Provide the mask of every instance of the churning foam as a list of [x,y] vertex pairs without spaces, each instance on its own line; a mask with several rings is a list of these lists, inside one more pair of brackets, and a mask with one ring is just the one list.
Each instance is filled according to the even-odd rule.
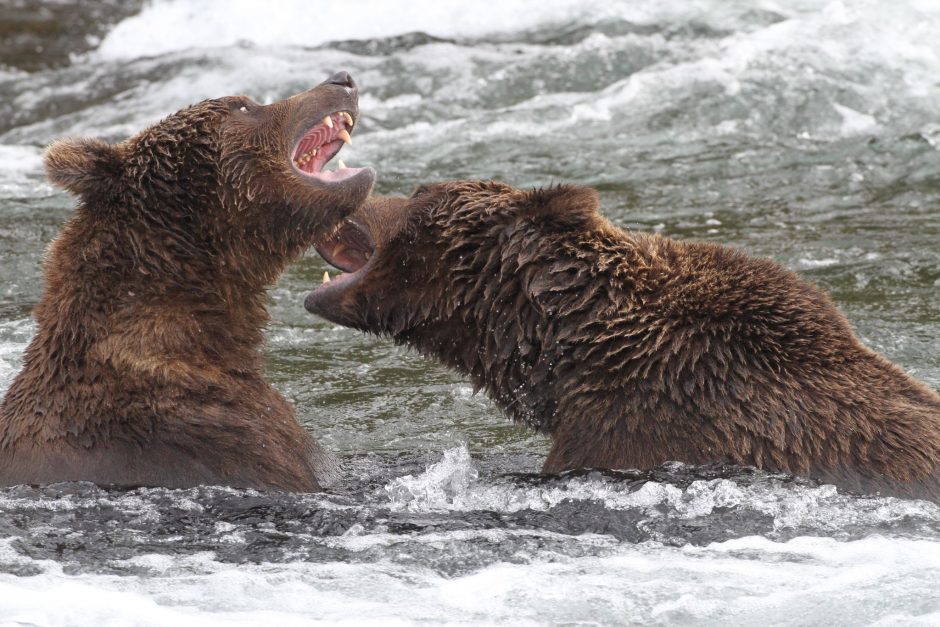
[[[27,578],[0,573],[0,626],[31,624],[54,626],[98,624],[173,625],[472,624],[540,624],[591,621],[600,624],[620,624],[626,618],[639,624],[723,624],[750,625],[861,624],[895,625],[934,624],[940,617],[935,600],[940,543],[875,537],[844,543],[831,538],[801,537],[781,544],[754,536],[700,547],[677,548],[624,544],[605,556],[569,557],[548,554],[514,563],[497,563],[455,578],[389,560],[367,563],[234,564],[217,561],[211,552],[171,559],[158,556],[134,558],[149,567],[149,576],[90,574],[67,575],[56,563],[39,564],[43,572]],[[402,538],[389,538],[388,552],[399,552]]]
[[130,58],[163,54],[174,50],[226,46],[246,42],[262,46],[314,46],[330,41],[366,39],[391,36],[418,31],[441,37],[478,36],[506,30],[523,30],[547,23],[570,21],[584,11],[584,3],[567,0],[503,0],[497,5],[470,1],[452,2],[390,2],[383,0],[360,0],[354,3],[334,2],[310,2],[306,0],[281,0],[274,5],[246,0],[169,0],[148,5],[141,13],[122,22],[109,33],[100,46],[99,53],[108,58]]
[[545,511],[567,500],[600,502],[609,510],[635,509],[682,519],[690,519],[709,515],[719,508],[735,508],[773,516],[775,530],[808,526],[827,532],[837,532],[849,525],[876,525],[905,520],[922,520],[929,523],[940,521],[940,506],[932,502],[884,497],[861,498],[840,492],[835,486],[792,485],[773,480],[773,474],[748,486],[724,478],[695,480],[685,487],[650,480],[637,489],[628,482],[605,482],[593,477],[574,477],[561,484],[521,486],[510,481],[480,482],[478,470],[465,444],[445,451],[441,460],[429,466],[424,473],[396,478],[384,486],[392,508],[401,511],[419,512],[484,510],[510,513],[524,510]]

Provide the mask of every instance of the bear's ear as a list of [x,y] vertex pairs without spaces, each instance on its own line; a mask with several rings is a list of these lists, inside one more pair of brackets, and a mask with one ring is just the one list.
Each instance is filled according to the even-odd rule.
[[55,142],[49,146],[44,155],[44,164],[47,176],[51,182],[79,196],[87,196],[97,193],[105,192],[120,178],[123,162],[118,148],[101,140],[85,138],[66,138]]
[[560,224],[581,225],[597,217],[600,207],[598,192],[592,188],[566,184],[562,184],[545,188],[536,189],[527,193],[526,206],[531,207],[531,213],[545,217],[550,217],[552,221]]

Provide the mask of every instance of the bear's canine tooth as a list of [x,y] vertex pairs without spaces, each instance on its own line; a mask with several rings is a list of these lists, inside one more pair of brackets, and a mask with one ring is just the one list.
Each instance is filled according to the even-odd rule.
[[326,125],[327,127],[332,129],[334,125],[332,120],[331,115],[326,115],[323,119],[322,123]]
[[351,138],[347,130],[344,129],[338,133],[337,137],[343,140],[347,144],[352,144]]
[[338,163],[338,168],[336,169],[344,169],[347,167],[343,160],[339,158]]
[[330,278],[328,271],[325,271],[323,276],[322,283],[325,284],[329,283],[331,279]]
[[342,113],[347,125],[351,127],[352,126],[354,122],[352,117],[348,112],[344,111]]

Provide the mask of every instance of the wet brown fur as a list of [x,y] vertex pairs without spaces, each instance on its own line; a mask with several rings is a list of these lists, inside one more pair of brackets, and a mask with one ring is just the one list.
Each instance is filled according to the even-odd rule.
[[340,293],[308,296],[307,309],[340,323],[389,336],[467,375],[514,419],[549,434],[554,442],[543,469],[551,473],[574,468],[651,468],[671,459],[690,463],[725,462],[810,476],[853,490],[932,498],[940,497],[940,396],[861,343],[827,294],[775,263],[722,245],[681,241],[618,229],[600,215],[595,191],[567,186],[526,192],[493,182],[456,182],[420,188],[411,199],[376,199],[351,217],[370,228],[377,247],[367,273]]
[[44,158],[49,179],[80,197],[77,209],[49,248],[44,263],[45,290],[35,312],[37,331],[25,354],[24,367],[10,387],[0,410],[0,485],[78,480],[107,484],[181,487],[204,484],[305,491],[317,490],[334,471],[334,461],[296,421],[292,407],[262,376],[261,335],[267,321],[265,288],[319,236],[334,226],[366,198],[375,174],[365,171],[349,184],[327,188],[302,182],[290,166],[290,150],[301,132],[335,109],[355,110],[355,97],[339,85],[325,84],[279,103],[261,107],[243,96],[210,100],[180,111],[123,143],[112,145],[97,140],[69,139],[52,144]]

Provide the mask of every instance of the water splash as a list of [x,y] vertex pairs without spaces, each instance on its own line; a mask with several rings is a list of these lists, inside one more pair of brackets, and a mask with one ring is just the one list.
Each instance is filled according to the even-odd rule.
[[479,475],[466,444],[444,451],[442,460],[432,465],[422,474],[417,476],[407,475],[396,479],[385,486],[393,509],[416,511],[432,511],[466,507],[466,499],[472,485],[477,482]]

